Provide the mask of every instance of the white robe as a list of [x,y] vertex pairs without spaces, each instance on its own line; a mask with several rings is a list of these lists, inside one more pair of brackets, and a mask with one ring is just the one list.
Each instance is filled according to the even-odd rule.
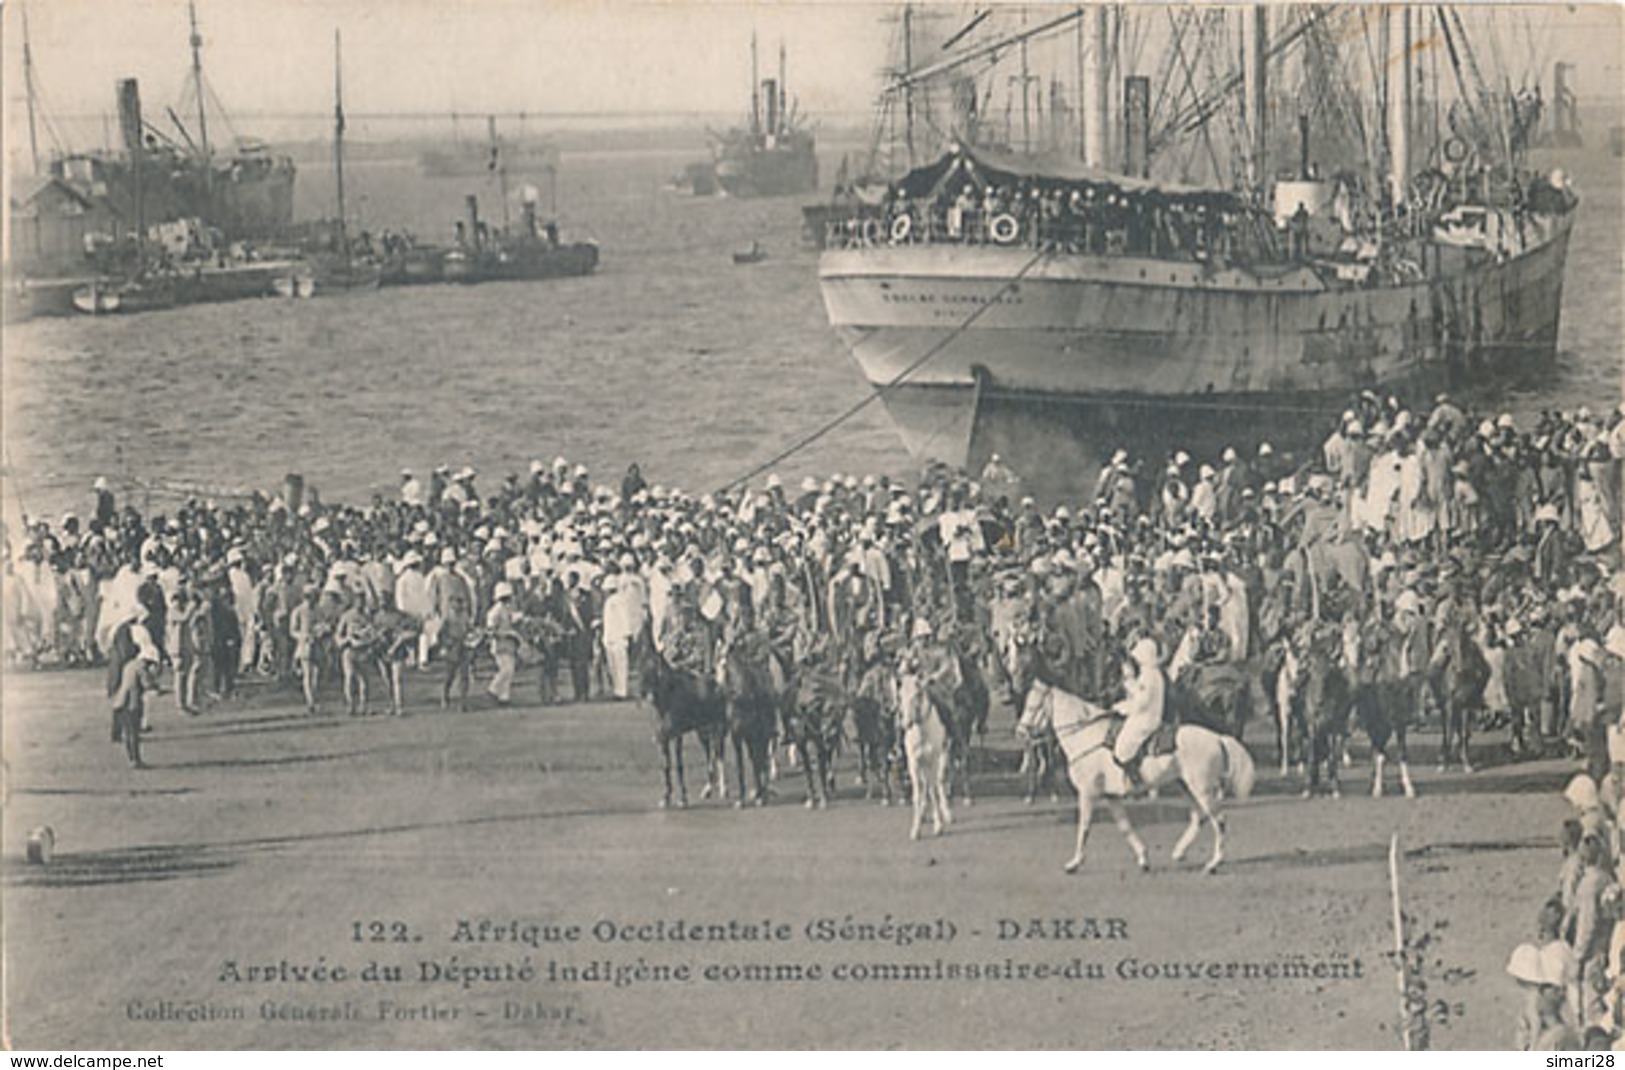
[[1156,730],[1162,721],[1166,691],[1166,681],[1160,668],[1144,668],[1129,684],[1125,698],[1117,705],[1116,711],[1124,715],[1126,719],[1114,747],[1114,754],[1120,763],[1130,760],[1143,744]]
[[1224,578],[1229,593],[1220,610],[1220,626],[1229,639],[1232,656],[1239,659],[1247,656],[1250,640],[1248,594],[1244,583],[1239,576],[1229,572]]
[[1373,458],[1368,478],[1366,490],[1362,498],[1358,516],[1362,526],[1373,532],[1385,532],[1392,509],[1392,505],[1400,489],[1400,458],[1390,450]]
[[1616,537],[1606,501],[1597,483],[1590,479],[1580,479],[1575,482],[1581,534],[1587,552],[1595,553],[1612,544]]

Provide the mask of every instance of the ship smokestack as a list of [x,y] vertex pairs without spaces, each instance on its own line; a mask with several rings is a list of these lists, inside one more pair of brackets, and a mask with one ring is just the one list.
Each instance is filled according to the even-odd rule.
[[1127,175],[1143,178],[1149,177],[1150,83],[1148,76],[1128,76],[1124,81],[1124,170]]
[[140,153],[143,147],[141,104],[137,79],[131,78],[118,81],[116,91],[120,128],[126,150],[133,154]]
[[780,125],[780,117],[778,84],[775,79],[769,78],[762,81],[762,96],[765,103],[765,119],[764,132],[771,136],[779,133]]
[[1108,152],[1108,118],[1110,107],[1110,67],[1107,54],[1110,41],[1107,7],[1103,5],[1093,9],[1084,66],[1082,92],[1082,121],[1084,125],[1084,164],[1103,170],[1109,169]]
[[472,247],[480,246],[479,233],[479,214],[477,196],[470,194],[465,198],[468,231],[467,239]]

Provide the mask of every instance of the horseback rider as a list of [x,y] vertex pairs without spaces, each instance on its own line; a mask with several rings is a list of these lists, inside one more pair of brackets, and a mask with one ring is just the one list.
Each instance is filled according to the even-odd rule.
[[699,608],[693,600],[685,597],[673,600],[678,609],[678,619],[674,628],[667,637],[664,655],[668,663],[674,670],[691,673],[706,679],[711,670],[711,646],[710,633],[700,616]]
[[1141,750],[1161,725],[1164,716],[1167,682],[1160,665],[1160,652],[1156,639],[1143,635],[1130,649],[1130,660],[1138,670],[1131,676],[1125,673],[1126,696],[1113,708],[1126,718],[1113,746],[1113,756],[1133,787],[1141,785],[1138,770]]

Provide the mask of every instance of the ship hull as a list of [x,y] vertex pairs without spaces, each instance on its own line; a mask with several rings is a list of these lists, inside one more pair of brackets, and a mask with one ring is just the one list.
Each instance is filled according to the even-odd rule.
[[446,256],[442,262],[443,281],[470,284],[493,281],[538,281],[557,278],[586,276],[593,273],[598,266],[599,252],[597,245],[589,241],[557,246],[518,247],[503,254],[456,251]]
[[809,144],[804,147],[751,150],[723,153],[715,163],[716,183],[729,195],[742,197],[777,196],[814,192],[818,187],[818,165],[814,148]]
[[1484,250],[1430,244],[1419,282],[1379,287],[1330,286],[1306,266],[1285,266],[1270,275],[1158,259],[1038,253],[1027,248],[965,245],[907,245],[828,250],[821,256],[820,279],[829,318],[871,384],[887,389],[885,401],[907,447],[918,457],[976,469],[994,452],[1027,467],[1037,485],[1086,482],[1103,456],[1125,446],[1157,458],[1171,449],[1289,443],[1324,431],[1325,413],[1338,411],[1361,389],[1415,396],[1448,384],[1494,384],[1549,368],[1555,349],[1571,213],[1548,220],[1548,232],[1518,256],[1502,259]]

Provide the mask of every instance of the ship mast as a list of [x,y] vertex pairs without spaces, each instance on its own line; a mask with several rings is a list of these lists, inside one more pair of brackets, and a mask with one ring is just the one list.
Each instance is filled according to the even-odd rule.
[[497,132],[495,115],[488,115],[488,135],[490,146],[490,168],[496,171],[499,182],[499,189],[502,205],[504,231],[508,229],[510,223],[505,165]]
[[27,99],[27,111],[32,170],[34,174],[39,174],[39,164],[37,138],[37,97],[26,7],[22,7],[23,51],[24,74]]
[[1268,179],[1268,104],[1267,67],[1269,52],[1267,8],[1260,4],[1243,10],[1243,62],[1245,85],[1246,116],[1252,143],[1248,164],[1250,184],[1261,189]]
[[1389,183],[1392,200],[1396,207],[1404,203],[1408,194],[1409,158],[1409,132],[1412,107],[1411,12],[1409,6],[1383,11],[1385,28],[1391,18],[1398,21],[1398,64],[1396,69],[1393,55],[1385,50],[1384,67],[1387,86],[1386,95],[1389,159]]
[[787,126],[786,108],[787,104],[786,71],[786,46],[781,37],[779,52],[778,81],[775,91],[777,96],[776,106],[774,110],[777,124],[772,133],[776,136],[780,135]]
[[[189,0],[188,9],[190,28],[190,42],[194,88],[197,100],[200,151],[206,163],[209,159],[210,153],[205,103],[205,94],[201,57],[202,38],[198,30],[194,0]],[[206,168],[205,175],[209,174],[210,169]]]
[[343,138],[345,127],[342,98],[341,36],[339,29],[335,29],[335,100],[334,123],[334,161],[336,185],[338,231],[341,247],[348,263],[349,245],[346,230],[346,221],[343,158]]
[[[916,159],[914,137],[914,101],[912,84],[905,84],[903,89],[904,99],[904,138],[909,170],[913,171],[916,165]],[[911,69],[913,60],[912,53],[912,5],[906,2],[901,11],[903,69],[905,73]]]
[[[1032,152],[1031,139],[1031,120],[1029,102],[1029,81],[1031,77],[1029,69],[1028,40],[1024,37],[1019,44],[1022,128],[1022,153]],[[1025,8],[1021,13],[1021,21],[1024,29],[1027,20]]]
[[1084,161],[1087,166],[1104,170],[1109,169],[1108,152],[1108,118],[1110,91],[1107,55],[1109,36],[1107,7],[1103,6],[1093,8],[1089,26],[1089,40],[1085,58],[1083,118],[1084,126]]
[[757,43],[757,36],[754,28],[751,37],[751,101],[752,111],[751,128],[753,137],[760,137],[762,132],[761,127],[759,74]]

